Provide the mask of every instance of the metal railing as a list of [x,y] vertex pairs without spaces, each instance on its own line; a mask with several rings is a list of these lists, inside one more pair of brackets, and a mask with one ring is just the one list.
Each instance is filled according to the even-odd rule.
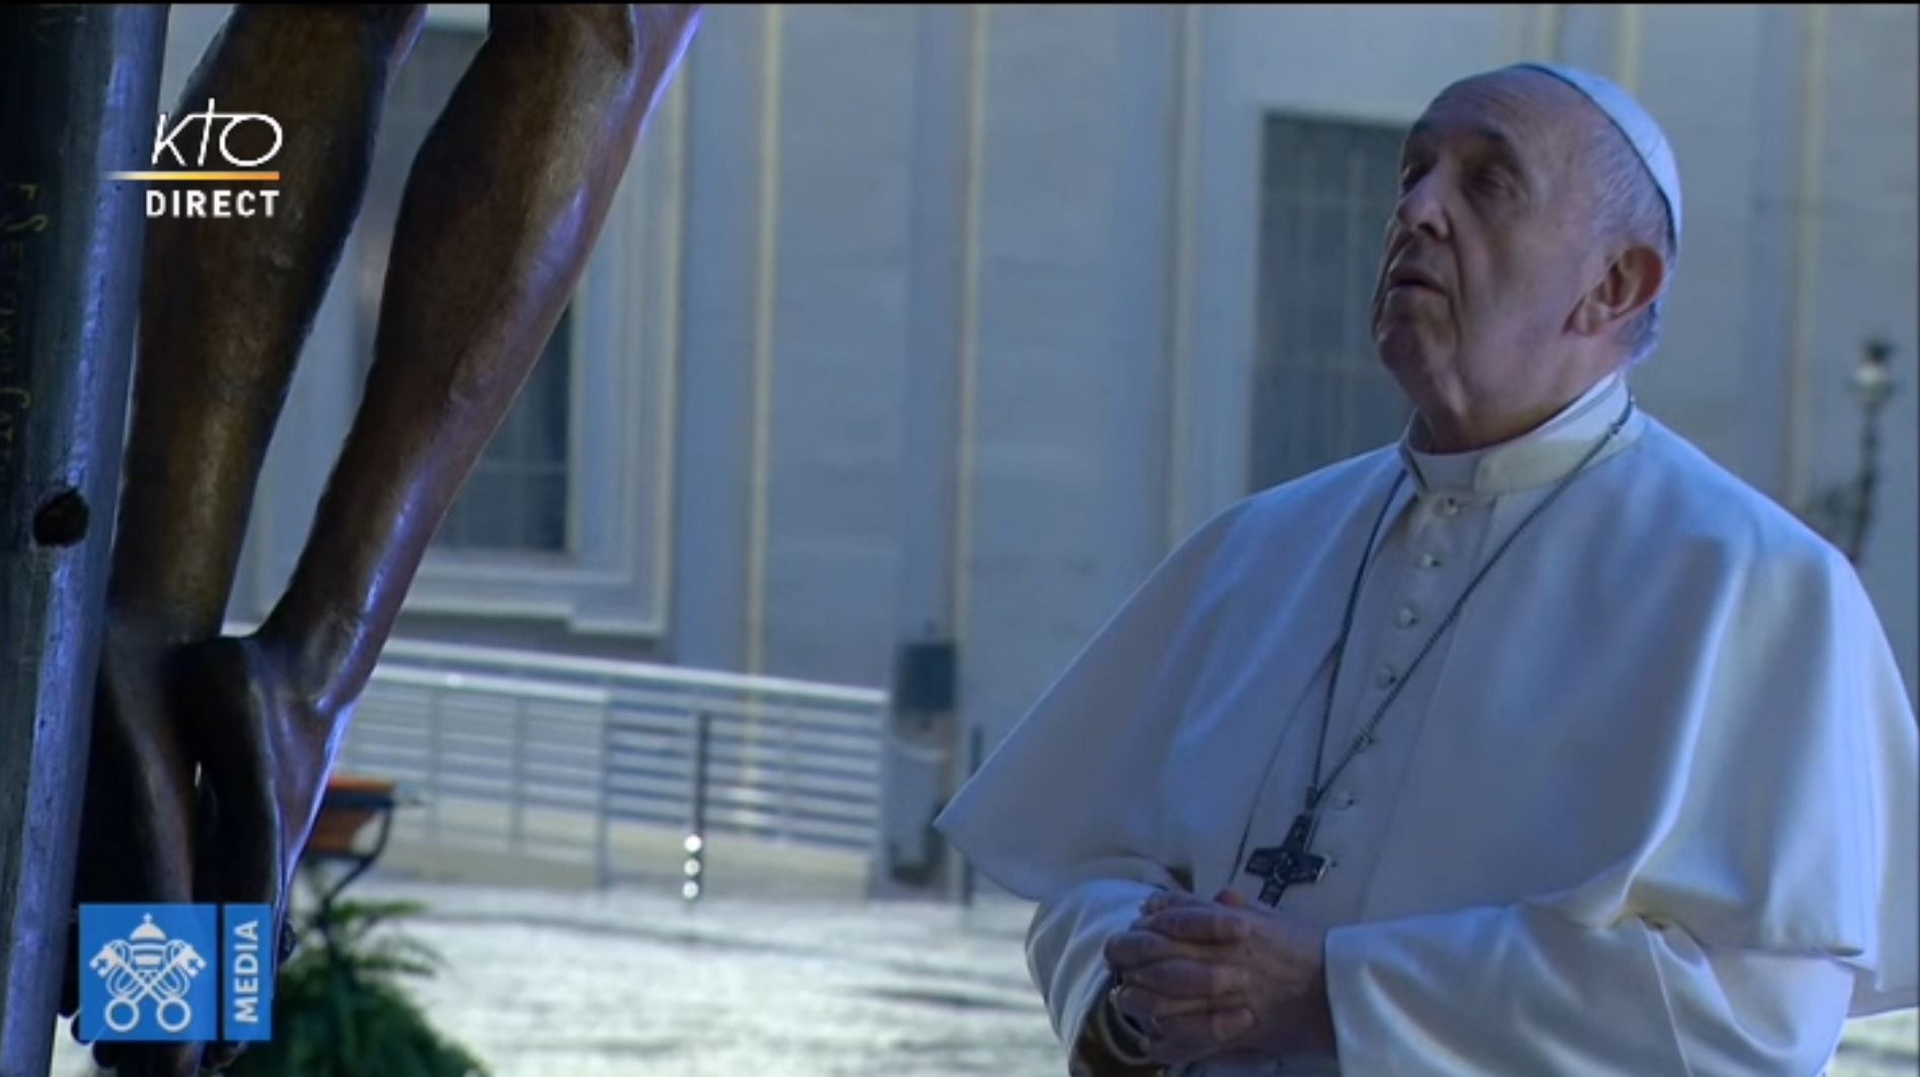
[[545,653],[391,640],[355,714],[337,769],[395,779],[424,798],[424,807],[403,814],[394,832],[444,849],[490,850],[528,859],[590,864],[602,886],[631,877],[679,870],[684,837],[738,835],[803,847],[871,854],[879,825],[882,733],[889,700],[885,691]]

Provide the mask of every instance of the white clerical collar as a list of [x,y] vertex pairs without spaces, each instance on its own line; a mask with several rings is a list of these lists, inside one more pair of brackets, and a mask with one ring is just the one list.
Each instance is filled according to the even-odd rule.
[[[1616,372],[1602,380],[1544,424],[1527,433],[1497,445],[1461,453],[1431,453],[1415,447],[1424,432],[1418,414],[1409,423],[1399,446],[1403,460],[1423,494],[1445,491],[1469,495],[1496,496],[1547,484],[1564,476],[1606,434],[1628,403],[1628,389],[1624,375]],[[1625,445],[1631,431],[1623,431],[1616,444]]]

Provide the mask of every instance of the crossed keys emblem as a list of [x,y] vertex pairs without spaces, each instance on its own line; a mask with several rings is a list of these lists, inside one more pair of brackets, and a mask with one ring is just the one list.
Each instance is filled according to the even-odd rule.
[[142,1002],[154,999],[156,1021],[167,1033],[178,1033],[192,1022],[193,1013],[187,998],[193,980],[208,964],[189,942],[169,939],[148,914],[126,939],[109,942],[91,959],[90,966],[102,979],[111,998],[105,1008],[104,1019],[113,1031],[124,1034],[140,1024]]

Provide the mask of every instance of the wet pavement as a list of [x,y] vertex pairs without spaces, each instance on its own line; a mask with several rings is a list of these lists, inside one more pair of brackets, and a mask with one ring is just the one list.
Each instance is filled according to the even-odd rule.
[[[404,929],[442,953],[447,969],[413,989],[438,1027],[482,1057],[495,1077],[971,1077],[1051,1077],[1065,1072],[1044,1014],[1026,975],[1022,946],[1028,906],[991,898],[968,910],[947,904],[849,901],[840,897],[711,897],[692,907],[663,889],[563,890],[375,879],[354,886],[357,899],[402,898],[423,901],[431,910]],[[1831,1077],[1911,1076],[1920,1057],[1912,1011],[1855,1025]],[[57,1077],[78,1077],[88,1071],[78,1048],[63,1042],[54,1067]]]

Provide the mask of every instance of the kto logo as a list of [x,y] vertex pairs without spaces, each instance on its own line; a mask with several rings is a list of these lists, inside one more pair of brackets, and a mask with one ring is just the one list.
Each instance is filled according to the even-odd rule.
[[[151,161],[154,170],[112,172],[110,178],[155,183],[200,183],[241,184],[249,186],[178,190],[150,189],[145,192],[147,217],[217,218],[273,216],[280,190],[253,186],[280,182],[281,173],[263,167],[279,153],[284,143],[283,131],[277,120],[262,113],[216,111],[216,102],[210,98],[205,111],[185,114],[173,123],[165,112],[159,115]],[[244,156],[271,133],[271,147],[253,157]],[[209,151],[218,153],[218,161],[229,167],[209,170]],[[171,164],[174,169],[161,169],[162,164]],[[240,131],[237,147],[233,137]]]
[[[82,976],[79,1036],[84,1041],[163,1042],[258,1041],[270,1038],[274,946],[262,944],[271,931],[271,909],[263,905],[83,905],[80,910],[80,959],[88,973]],[[211,971],[216,955],[221,960],[217,971]]]

